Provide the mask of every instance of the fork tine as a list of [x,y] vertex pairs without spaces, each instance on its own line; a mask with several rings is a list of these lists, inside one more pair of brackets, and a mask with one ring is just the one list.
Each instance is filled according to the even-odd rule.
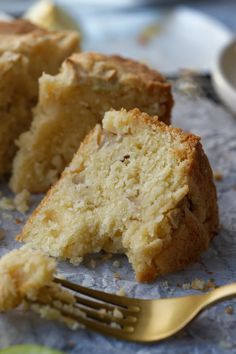
[[[134,326],[127,326],[123,328],[122,327],[118,328],[114,328],[110,325],[99,321],[97,321],[91,318],[86,318],[78,316],[73,316],[76,320],[89,329],[99,332],[103,334],[112,336],[117,338],[124,339],[128,340],[130,335],[134,330]],[[68,316],[72,317],[72,315],[68,314]],[[66,312],[65,315],[67,315]]]
[[[114,311],[115,308],[118,308],[116,305],[104,303],[105,302],[100,302],[79,296],[77,292],[77,295],[74,295],[75,298],[77,302],[77,305],[81,305],[92,310],[98,309],[96,310],[104,309],[107,311]],[[123,307],[119,307],[120,312],[121,310],[124,316],[127,316],[132,315],[134,312],[130,309]]]
[[130,325],[134,324],[137,320],[137,317],[133,316],[127,315],[121,311],[120,311],[123,317],[115,317],[114,313],[110,311],[107,313],[102,313],[96,310],[92,310],[89,308],[84,307],[79,305],[80,304],[76,304],[76,308],[77,307],[86,314],[86,316],[97,320],[101,322],[107,322],[105,323],[115,322],[120,324],[121,325]]
[[101,291],[81,286],[82,285],[75,284],[64,279],[61,279],[56,277],[55,276],[54,281],[69,289],[74,291],[96,299],[102,301],[106,303],[111,304],[129,309],[129,310],[138,312],[140,308],[139,307],[137,302],[135,299],[131,299],[126,297],[112,294],[105,293]]
[[[75,320],[89,329],[99,332],[103,334],[112,336],[117,338],[129,340],[130,334],[134,332],[134,327],[135,323],[124,323],[119,325],[114,317],[110,319],[110,322],[104,322],[102,318],[98,320],[92,317],[86,317],[76,311],[72,313],[72,309],[68,310],[68,309],[62,306],[58,306],[53,302],[46,304],[53,308],[59,310],[66,323],[68,319],[73,319]],[[35,304],[33,303],[45,305],[45,303],[40,303],[42,302],[27,299],[28,303]],[[117,327],[112,327],[110,323],[117,323]]]
[[[133,316],[128,316],[126,317],[123,313],[123,318],[119,318],[115,317],[113,313],[106,313],[104,314],[98,311],[89,309],[82,306],[78,306],[78,304],[76,304],[76,310],[77,308],[86,315],[86,317],[91,319],[96,320],[102,323],[109,324],[112,322],[115,322],[121,325],[122,326],[129,325],[133,326],[132,325],[137,322],[137,318]],[[60,309],[60,307],[57,308]]]

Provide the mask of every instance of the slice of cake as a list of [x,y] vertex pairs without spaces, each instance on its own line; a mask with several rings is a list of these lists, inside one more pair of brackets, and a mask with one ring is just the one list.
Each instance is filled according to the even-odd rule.
[[39,103],[34,113],[34,119],[30,131],[23,134],[17,143],[20,148],[14,163],[13,174],[11,182],[11,188],[15,193],[27,188],[30,192],[42,192],[48,189],[51,184],[56,181],[65,167],[71,160],[81,141],[89,130],[94,127],[96,123],[100,123],[105,112],[111,108],[118,109],[124,108],[129,109],[137,107],[152,115],[157,114],[165,123],[169,123],[171,110],[173,104],[170,86],[160,74],[137,62],[115,56],[109,56],[93,53],[83,53],[74,55],[65,61],[60,72],[57,76],[43,75],[40,80],[40,92]]
[[42,30],[28,22],[23,20],[11,22],[0,22],[0,177],[11,171],[12,161],[16,151],[15,141],[21,133],[29,128],[32,118],[32,107],[36,104],[38,97],[38,78],[44,71],[53,74],[57,72],[62,61],[78,48],[78,36],[73,32],[49,32]]
[[31,113],[32,103],[35,99],[35,95],[33,91],[32,82],[28,73],[28,59],[22,55],[10,52],[6,52],[0,56],[0,177],[11,170],[12,159],[16,151],[16,147],[14,141],[22,132],[28,128],[31,120]]
[[[29,60],[29,71],[33,79],[37,80],[41,76],[43,72],[50,74],[55,74],[57,73],[62,62],[70,55],[79,49],[79,34],[75,31],[48,31],[28,22],[30,21],[19,20],[11,22],[6,22],[0,21],[0,54],[2,54],[6,51],[11,51],[26,56]],[[38,84],[36,80],[35,85],[37,92],[38,90]]]
[[107,112],[103,120],[103,128],[99,124],[84,140],[69,166],[64,171],[61,178],[52,188],[28,221],[17,239],[27,243],[32,247],[41,249],[52,256],[67,259],[74,263],[80,262],[85,255],[102,250],[125,253],[133,267],[138,281],[151,281],[157,276],[180,269],[198,258],[201,252],[206,249],[218,226],[218,212],[215,188],[211,169],[198,137],[159,122],[157,117],[152,117],[135,109],[128,112],[124,110]]

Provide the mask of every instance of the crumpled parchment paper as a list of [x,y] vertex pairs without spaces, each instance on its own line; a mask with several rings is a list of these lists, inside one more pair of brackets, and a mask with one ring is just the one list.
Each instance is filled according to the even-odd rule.
[[[173,125],[177,126],[201,136],[203,144],[214,170],[222,174],[223,180],[216,182],[219,202],[221,227],[219,233],[212,242],[208,251],[203,254],[198,262],[189,266],[183,271],[160,278],[150,285],[139,284],[135,281],[133,272],[125,257],[119,256],[114,256],[110,259],[104,260],[104,254],[93,257],[97,264],[95,268],[91,268],[90,257],[81,265],[76,267],[66,263],[59,263],[59,270],[64,276],[83,285],[114,293],[122,287],[125,289],[126,294],[133,297],[152,298],[180,296],[200,292],[192,289],[184,290],[181,286],[197,278],[205,280],[213,279],[217,286],[236,281],[236,119],[220,105],[198,94],[175,89],[175,105],[173,115]],[[79,329],[75,332],[58,323],[41,319],[35,314],[18,309],[6,314],[0,314],[0,348],[19,343],[38,343],[64,350],[68,353],[92,354],[107,353],[139,354],[156,353],[197,354],[236,353],[236,302],[232,300],[218,305],[206,311],[182,332],[173,338],[155,344],[145,345],[130,343],[109,338],[87,330]],[[0,242],[0,255],[15,247],[20,247],[13,239],[22,227],[26,217],[17,212],[0,211],[0,228],[5,229],[5,236]],[[4,195],[11,195],[6,184],[1,184],[0,189]],[[229,315],[224,310],[229,304],[235,308],[235,314]],[[41,196],[33,196],[34,201],[31,210],[36,206]],[[119,259],[121,266],[118,268],[113,265],[115,259]],[[120,275],[120,279],[115,278],[118,271]]]

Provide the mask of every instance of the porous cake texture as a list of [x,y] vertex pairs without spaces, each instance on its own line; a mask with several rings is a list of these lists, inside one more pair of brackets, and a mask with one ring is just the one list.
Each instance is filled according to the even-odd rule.
[[104,113],[111,108],[118,109],[124,108],[129,109],[137,107],[152,115],[156,115],[166,123],[170,123],[170,115],[173,102],[170,85],[160,74],[137,62],[116,56],[110,56],[94,53],[80,53],[72,56],[63,63],[60,73],[56,76],[44,75],[40,78],[40,89],[39,102],[34,112],[34,118],[29,132],[23,133],[18,142],[19,151],[14,162],[13,175],[10,186],[15,193],[25,189],[34,192],[42,192],[47,190],[57,179],[65,167],[71,160],[81,141],[89,130],[102,121]]
[[21,133],[29,128],[32,117],[32,107],[36,104],[38,97],[38,79],[44,71],[53,74],[57,73],[62,62],[65,58],[78,49],[79,38],[75,32],[66,31],[54,32],[48,32],[37,27],[26,21],[22,21],[4,22],[0,22],[0,178],[11,171],[12,160],[17,149],[15,141]]
[[157,117],[152,117],[136,109],[129,111],[124,110],[118,111],[112,110],[105,113],[102,126],[98,125],[87,135],[69,166],[64,171],[61,178],[51,189],[27,222],[17,240],[28,243],[31,247],[40,249],[54,257],[68,259],[73,263],[78,263],[88,254],[101,251],[125,253],[133,267],[138,281],[144,282],[154,280],[157,276],[180,269],[197,259],[202,251],[206,250],[218,227],[218,212],[215,187],[211,168],[198,137],[184,132],[160,122]]

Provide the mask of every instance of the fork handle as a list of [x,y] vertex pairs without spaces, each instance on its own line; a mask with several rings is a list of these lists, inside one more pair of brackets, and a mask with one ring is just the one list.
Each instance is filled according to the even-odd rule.
[[222,286],[214,290],[207,294],[206,295],[206,299],[205,306],[208,306],[213,305],[218,302],[220,302],[227,299],[231,299],[235,297],[236,297],[236,283],[232,283],[232,284]]

